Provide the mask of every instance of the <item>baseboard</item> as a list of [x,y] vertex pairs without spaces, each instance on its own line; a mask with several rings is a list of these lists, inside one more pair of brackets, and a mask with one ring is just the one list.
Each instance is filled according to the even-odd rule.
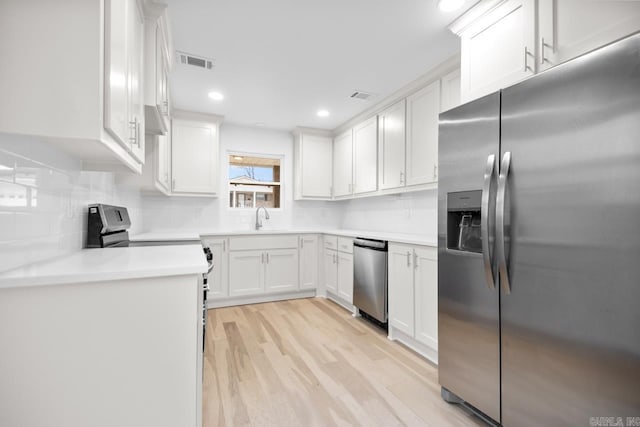
[[336,303],[352,313],[352,314],[356,313],[357,308],[343,299],[339,297],[339,296],[328,291],[327,290],[326,295],[319,295],[322,297],[330,300]]
[[211,309],[225,307],[241,305],[253,304],[270,302],[294,299],[309,298],[316,296],[316,290],[307,290],[302,291],[274,294],[267,294],[251,296],[245,296],[224,298],[208,299],[207,304],[207,309]]
[[404,345],[428,360],[438,366],[438,351],[418,341],[409,335],[389,325],[388,338],[393,341],[397,341]]

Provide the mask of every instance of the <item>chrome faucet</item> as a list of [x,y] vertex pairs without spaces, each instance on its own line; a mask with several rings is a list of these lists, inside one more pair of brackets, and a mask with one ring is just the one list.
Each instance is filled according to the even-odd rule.
[[259,216],[260,209],[263,209],[265,213],[265,219],[268,220],[269,218],[269,214],[265,207],[263,206],[261,206],[256,209],[256,222],[255,224],[256,230],[261,230],[259,229],[263,226]]

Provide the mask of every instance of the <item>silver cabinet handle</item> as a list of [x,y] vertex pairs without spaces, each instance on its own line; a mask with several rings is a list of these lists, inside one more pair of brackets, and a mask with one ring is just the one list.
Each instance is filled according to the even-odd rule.
[[269,264],[269,254],[267,251],[266,256],[266,263]]
[[304,239],[302,236],[300,239],[300,248],[303,249],[304,249]]
[[418,267],[418,257],[416,252],[414,250],[414,269],[417,269]]
[[492,224],[490,220],[491,211],[490,206],[492,182],[493,184],[496,167],[495,154],[488,155],[484,178],[482,193],[481,206],[481,233],[482,251],[484,263],[485,282],[490,289],[495,289],[495,278],[493,269],[492,254],[492,246],[490,240],[490,235],[493,235]]
[[400,172],[400,184],[403,184],[404,182],[404,173],[402,172]]
[[546,57],[545,56],[545,48],[549,47],[550,48],[553,46],[546,43],[544,37],[540,37],[540,64],[542,65],[546,62],[548,62]]
[[528,64],[528,57],[530,54],[528,50],[527,46],[524,46],[524,72],[531,71],[533,72],[534,71]]
[[411,252],[409,251],[407,251],[407,267],[410,267],[411,265]]
[[498,180],[498,191],[496,201],[496,233],[498,260],[498,267],[500,280],[503,290],[506,294],[510,294],[511,290],[508,268],[508,259],[506,243],[505,213],[506,205],[506,192],[507,182],[509,174],[511,161],[511,152],[505,152],[502,161],[500,174]]
[[261,264],[264,264],[264,253],[261,253]]
[[433,172],[433,177],[436,178],[437,176],[437,170],[438,166],[436,165],[434,165]]
[[335,254],[333,255],[334,263],[335,264],[337,264],[337,255]]
[[137,125],[137,116],[136,118],[135,116],[133,121],[129,121],[129,141],[134,144],[138,145],[137,138],[138,138],[137,134],[138,130]]

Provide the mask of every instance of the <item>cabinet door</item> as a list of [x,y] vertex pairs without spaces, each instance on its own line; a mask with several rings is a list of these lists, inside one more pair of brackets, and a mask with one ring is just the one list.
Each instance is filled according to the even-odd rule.
[[460,105],[460,89],[461,84],[460,75],[460,70],[458,69],[441,78],[441,107],[440,111],[443,112],[456,107]]
[[513,84],[535,73],[535,41],[536,37],[535,20],[535,0],[509,0],[480,18],[461,34],[461,95],[464,103]]
[[413,337],[414,333],[414,293],[413,248],[409,246],[391,244],[389,247],[388,258],[388,299],[389,325]]
[[405,185],[405,105],[405,100],[401,100],[378,115],[379,151],[379,185],[380,189],[387,189],[401,187]]
[[334,176],[333,183],[333,196],[338,197],[352,194],[353,174],[353,136],[352,129],[335,138],[334,143],[334,167],[333,172]]
[[299,237],[300,245],[300,260],[299,264],[300,272],[300,279],[299,281],[301,289],[313,289],[317,288],[318,274],[318,236],[314,235],[304,235]]
[[159,25],[156,28],[156,47],[155,45],[156,53],[156,106],[160,114],[166,128],[168,129],[169,125],[169,116],[170,112],[169,97],[168,74],[169,65],[168,62],[167,53],[165,49],[166,44],[162,30]]
[[327,291],[337,295],[338,291],[337,280],[338,280],[337,263],[337,251],[328,249],[325,249],[323,257],[324,261],[324,277],[325,287]]
[[236,252],[229,252],[229,268],[228,272],[229,278],[229,296],[255,295],[264,293],[264,273],[265,251],[238,251]]
[[337,252],[337,268],[338,296],[350,304],[353,304],[353,277],[354,273],[353,262],[353,254],[349,254],[341,252]]
[[299,288],[299,268],[298,249],[276,249],[265,252],[265,292],[285,292],[294,291]]
[[127,21],[128,5],[132,1],[105,0],[105,48],[104,81],[104,129],[113,136],[116,141],[129,150],[131,146],[130,138],[132,134],[129,124],[128,99],[128,76]]
[[354,154],[353,169],[354,179],[352,192],[357,194],[376,191],[377,187],[377,117],[373,117],[353,129],[353,134]]
[[170,178],[171,174],[170,170],[171,146],[171,130],[164,135],[158,135],[156,141],[156,158],[155,179],[160,190],[168,194],[171,192],[171,185]]
[[218,157],[218,130],[217,125],[206,123],[194,122],[182,120],[174,120],[172,124],[172,161],[171,165],[172,181],[172,192],[176,193],[217,194]]
[[436,81],[407,98],[407,172],[406,185],[413,185],[437,182],[438,149],[438,124],[440,109],[440,81]]
[[213,256],[213,261],[214,267],[208,277],[208,281],[210,289],[208,294],[208,298],[213,299],[229,296],[228,289],[227,273],[228,269],[228,254],[227,249],[228,247],[226,239],[208,239],[203,243],[210,248]]
[[538,7],[539,36],[538,41],[538,53],[539,69],[544,70],[611,42],[640,30],[640,2],[634,1],[605,1],[561,0],[539,0]]
[[424,344],[437,351],[438,347],[438,282],[437,259],[437,248],[415,248],[414,266],[415,270],[415,338]]
[[304,198],[331,198],[332,174],[332,143],[331,138],[306,134],[301,137],[299,158],[300,162],[301,184],[301,196]]
[[129,124],[131,127],[131,154],[137,161],[144,164],[145,150],[145,143],[143,95],[142,81],[143,63],[143,44],[144,40],[143,27],[143,19],[138,8],[136,0],[127,0],[128,10],[127,16],[128,22],[128,34],[127,38],[128,48],[128,74]]

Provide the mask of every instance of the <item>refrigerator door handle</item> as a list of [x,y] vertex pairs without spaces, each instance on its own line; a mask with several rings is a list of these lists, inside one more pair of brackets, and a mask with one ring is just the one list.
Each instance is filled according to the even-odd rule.
[[484,180],[482,192],[481,207],[481,231],[482,251],[484,262],[485,281],[489,289],[495,290],[495,277],[493,269],[493,263],[491,258],[490,245],[490,221],[489,223],[491,189],[494,178],[496,167],[495,154],[490,154],[487,159],[487,163],[484,176]]
[[498,256],[498,267],[501,286],[506,294],[510,294],[511,288],[507,263],[507,253],[505,236],[506,232],[505,226],[506,192],[507,182],[509,174],[511,161],[511,152],[505,152],[502,160],[498,182],[498,191],[496,201],[496,244]]

